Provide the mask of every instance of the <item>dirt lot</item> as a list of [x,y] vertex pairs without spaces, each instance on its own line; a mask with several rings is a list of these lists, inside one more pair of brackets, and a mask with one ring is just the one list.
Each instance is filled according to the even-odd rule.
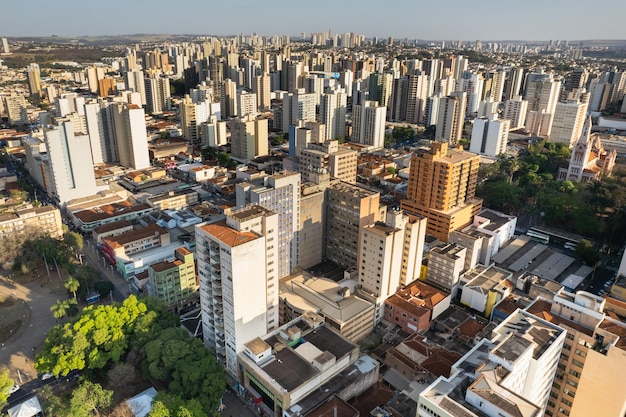
[[11,377],[19,384],[37,377],[33,362],[36,354],[42,346],[49,329],[57,324],[50,310],[51,306],[59,300],[67,298],[67,294],[62,281],[68,277],[62,270],[60,279],[55,270],[49,277],[44,268],[27,277],[15,277],[8,271],[0,270],[0,326],[0,367],[9,368]]

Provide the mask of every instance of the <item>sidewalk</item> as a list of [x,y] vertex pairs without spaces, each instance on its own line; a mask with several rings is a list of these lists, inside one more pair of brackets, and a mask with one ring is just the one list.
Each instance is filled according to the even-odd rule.
[[85,239],[85,244],[82,252],[85,256],[85,263],[99,272],[101,277],[105,278],[115,285],[115,289],[113,295],[114,300],[118,301],[122,301],[130,295],[130,286],[127,280],[120,276],[119,274],[109,262],[100,254],[92,241]]

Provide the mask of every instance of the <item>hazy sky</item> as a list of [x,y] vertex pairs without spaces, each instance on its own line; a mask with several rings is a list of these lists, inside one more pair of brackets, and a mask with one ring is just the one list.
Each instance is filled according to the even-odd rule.
[[106,0],[102,1],[82,0],[5,0],[0,7],[0,36],[60,36],[111,35],[145,33],[226,35],[255,32],[260,35],[287,34],[293,35],[330,30],[334,33],[355,32],[370,36],[435,40],[539,40],[626,39],[626,0],[541,0],[493,1],[431,0],[427,2],[419,0],[316,0],[312,1],[284,0],[168,0]]

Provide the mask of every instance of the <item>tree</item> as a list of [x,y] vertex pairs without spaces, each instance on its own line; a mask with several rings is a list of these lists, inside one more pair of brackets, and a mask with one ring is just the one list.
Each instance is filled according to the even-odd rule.
[[136,377],[137,372],[135,367],[129,363],[121,362],[117,363],[108,371],[107,376],[110,386],[116,389],[125,390],[130,383],[132,383]]
[[577,254],[578,254],[585,263],[591,266],[596,266],[600,259],[599,251],[586,239],[581,239],[577,244],[575,250]]
[[80,285],[79,281],[71,276],[70,275],[66,281],[65,280],[64,286],[67,290],[73,294],[75,301],[76,299],[76,292],[80,286]]
[[168,328],[159,333],[156,338],[145,344],[143,351],[146,357],[143,366],[148,375],[167,384],[171,394],[185,400],[198,399],[205,410],[214,410],[219,404],[225,389],[225,379],[223,370],[214,357],[202,344],[198,339],[193,338],[185,331],[179,328]]
[[64,300],[60,301],[58,301],[50,307],[51,312],[52,312],[55,319],[59,319],[65,317],[69,308],[69,306]]
[[109,281],[96,281],[93,286],[95,291],[102,296],[108,296],[115,288],[114,284]]
[[96,415],[100,415],[100,409],[108,407],[111,402],[113,391],[103,389],[100,384],[85,381],[73,391],[70,401],[70,409],[73,417],[87,417],[91,415],[91,412],[95,412]]
[[[134,296],[130,296],[120,304],[93,306],[85,307],[79,316],[70,322],[53,327],[48,333],[43,349],[37,356],[35,366],[39,372],[52,372],[55,376],[66,375],[73,370],[92,369],[101,369],[111,362],[117,362],[132,348],[138,349],[161,332],[165,326],[176,326],[178,322],[171,313],[160,307],[160,304],[140,301]],[[75,300],[66,300],[69,304]]]
[[171,415],[168,407],[161,401],[155,399],[154,401],[153,399],[153,406],[147,417],[171,417]]
[[0,374],[0,409],[6,404],[7,400],[11,394],[10,391],[14,385],[14,381],[9,377],[9,370],[5,368]]
[[66,245],[75,251],[79,251],[83,249],[84,241],[83,237],[79,233],[70,231],[65,233],[63,239]]
[[216,159],[218,153],[216,148],[209,146],[208,146],[202,151],[203,155],[203,159],[206,160],[212,160]]
[[207,413],[203,409],[203,407],[200,401],[196,399],[185,400],[178,396],[168,394],[161,391],[156,396],[153,401],[153,408],[148,417],[207,417]]

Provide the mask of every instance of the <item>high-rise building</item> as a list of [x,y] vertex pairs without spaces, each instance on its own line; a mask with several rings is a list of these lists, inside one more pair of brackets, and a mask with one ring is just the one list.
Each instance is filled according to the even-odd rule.
[[259,75],[254,77],[252,83],[252,91],[256,94],[257,102],[257,108],[266,110],[270,108],[271,104],[271,88],[270,77],[268,73],[264,73],[263,75]]
[[237,116],[237,102],[236,83],[229,79],[225,79],[224,81],[220,83],[220,99],[222,115],[226,119]]
[[241,117],[249,115],[256,116],[258,112],[257,107],[257,98],[256,93],[249,93],[242,89],[237,95],[237,114]]
[[233,158],[244,161],[249,161],[259,156],[268,155],[268,123],[267,119],[255,119],[251,114],[245,117],[231,120],[230,126],[231,134],[231,153]]
[[550,141],[556,143],[562,143],[571,149],[581,135],[586,116],[588,105],[586,93],[582,100],[574,99],[570,99],[565,102],[559,102],[556,104],[550,137]]
[[332,140],[345,137],[346,114],[347,100],[347,96],[343,90],[333,93],[327,93],[322,95],[320,107],[320,122],[325,124],[326,132],[326,137],[328,140]]
[[336,178],[348,183],[356,184],[357,164],[357,152],[343,146],[339,145],[338,141],[332,140],[321,143],[313,142],[300,151],[299,166],[299,171],[302,177],[302,182],[312,182],[318,184],[326,182],[331,178]]
[[455,91],[466,93],[463,110],[464,116],[473,117],[478,109],[478,103],[482,100],[483,96],[484,79],[482,75],[469,71],[464,71],[462,78],[458,79]]
[[439,108],[436,127],[435,139],[440,142],[444,142],[456,146],[461,139],[462,135],[465,117],[465,109],[466,93],[455,92],[450,95],[441,99],[439,103]]
[[249,206],[228,213],[225,221],[195,226],[198,270],[200,282],[200,299],[204,344],[213,351],[231,376],[238,380],[237,353],[242,352],[244,343],[261,336],[279,325],[278,301],[278,281],[275,263],[278,259],[277,235],[278,231],[278,215],[259,206]]
[[508,100],[512,99],[517,96],[521,93],[522,82],[524,77],[524,69],[520,67],[521,68],[513,68],[508,72],[504,88],[504,100]]
[[393,75],[390,73],[374,73],[369,76],[368,95],[368,100],[377,102],[380,107],[388,107],[390,98],[392,93],[393,81]]
[[353,106],[353,113],[352,138],[360,143],[368,145],[374,148],[380,148],[384,147],[384,140],[386,116],[386,108],[378,105],[375,101],[366,101],[361,105],[357,105]]
[[503,95],[506,76],[506,71],[502,70],[498,70],[487,73],[487,78],[485,81],[485,86],[487,86],[487,80],[489,80],[488,87],[484,89],[483,94],[484,99],[491,97],[494,102],[501,102]]
[[141,105],[146,105],[146,90],[143,71],[141,71],[134,69],[136,70],[129,70],[125,75],[125,85],[127,89],[136,92],[140,94],[141,100]]
[[101,164],[105,162],[106,148],[105,136],[104,119],[105,118],[100,103],[96,102],[92,102],[84,104],[84,117],[86,122],[87,132],[90,139],[91,155],[94,164]]
[[117,145],[119,161],[122,166],[138,170],[148,168],[150,164],[145,117],[145,113],[143,109],[136,105],[116,103],[109,106],[112,112],[113,119],[113,123]]
[[51,177],[52,183],[49,188],[49,194],[56,199],[59,203],[64,204],[71,200],[96,194],[98,190],[96,183],[91,154],[91,147],[88,134],[75,135],[73,124],[69,121],[63,121],[58,125],[44,130],[45,142],[51,169]]
[[8,123],[11,125],[21,125],[28,124],[29,121],[27,107],[28,103],[24,96],[15,93],[11,93],[11,95],[4,97],[4,102],[5,108],[7,112],[8,118]]
[[198,288],[196,281],[195,265],[193,253],[183,246],[174,250],[174,258],[151,264],[148,269],[149,278],[146,287],[148,294],[164,302],[165,305],[170,308],[179,309],[195,301]]
[[304,89],[300,89],[293,93],[286,94],[283,99],[282,112],[282,129],[284,134],[290,131],[290,126],[298,125],[298,121],[301,120],[305,122],[316,122],[315,99],[315,94],[311,93],[305,93]]
[[298,246],[300,187],[301,181],[299,173],[283,171],[284,172],[237,184],[236,192],[237,200],[237,207],[243,207],[249,204],[256,204],[277,214],[278,218],[278,238],[275,243],[278,248],[278,257],[275,261],[276,271],[279,278],[285,277],[295,270],[298,263]]
[[326,234],[325,254],[328,259],[347,269],[357,268],[359,255],[358,248],[360,240],[360,232],[363,227],[372,224],[382,219],[380,204],[380,194],[376,192],[351,184],[340,182],[329,186],[326,190]]
[[179,107],[180,113],[180,123],[183,137],[187,140],[190,145],[199,145],[200,140],[199,133],[199,124],[196,114],[196,104],[192,102],[189,95],[185,95]]
[[115,79],[112,77],[106,76],[103,78],[98,80],[98,96],[103,98],[112,95],[114,95],[115,91]]
[[381,221],[362,227],[359,243],[360,264],[358,266],[358,293],[375,304],[375,323],[381,322],[384,314],[384,301],[404,286],[414,281],[420,273],[427,220],[423,218],[410,217],[400,211],[389,211],[386,215],[386,222]]
[[10,50],[9,45],[7,38],[4,37],[1,39],[2,43],[2,53],[0,53],[6,55],[10,54]]
[[526,116],[528,109],[528,103],[525,99],[524,101],[521,96],[515,96],[505,102],[505,108],[504,112],[503,117],[511,121],[510,125],[511,129],[517,129],[521,128],[525,126]]
[[37,99],[41,99],[41,88],[40,69],[39,65],[35,63],[30,63],[27,68],[27,77],[29,88],[30,96]]
[[538,299],[525,310],[564,329],[567,335],[559,358],[555,377],[547,404],[545,416],[561,416],[580,417],[592,415],[605,416],[622,416],[626,407],[626,392],[615,387],[622,387],[626,382],[626,376],[622,370],[626,365],[626,351],[624,341],[626,333],[626,324],[608,313],[609,302],[603,298],[587,292],[581,291],[571,293],[561,289],[555,295],[553,300]]
[[168,77],[163,77],[157,74],[153,74],[148,78],[144,79],[146,102],[146,109],[149,114],[158,114],[163,113],[163,111],[167,109],[168,103],[170,96],[170,81]]
[[510,121],[506,119],[497,119],[497,115],[493,114],[488,117],[484,117],[475,119],[473,125],[469,151],[475,153],[495,158],[496,157],[505,153],[509,134]]
[[428,218],[428,224],[427,233],[447,243],[450,232],[457,230],[471,223],[473,216],[479,212],[482,206],[482,200],[475,198],[475,193],[480,159],[478,155],[465,151],[460,148],[449,148],[447,143],[433,142],[430,151],[422,151],[412,155],[407,194],[407,199],[401,202],[401,207],[409,214],[413,213]]
[[546,74],[541,69],[534,73],[529,74],[527,78],[524,98],[528,101],[528,111],[526,119],[526,130],[535,135],[546,136],[550,135],[553,117],[560,94],[561,83],[560,79],[556,79],[552,74]]

